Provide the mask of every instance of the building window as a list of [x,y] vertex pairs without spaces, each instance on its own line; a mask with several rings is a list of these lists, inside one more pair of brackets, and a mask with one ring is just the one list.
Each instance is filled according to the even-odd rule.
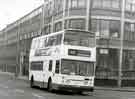
[[106,37],[104,38],[108,37],[107,38],[109,37],[114,38],[119,38],[120,36],[120,21],[105,20],[102,20],[92,19],[92,31],[96,33],[96,36]]
[[131,4],[130,3],[126,3],[126,11],[131,11]]
[[112,2],[112,8],[120,8],[120,0],[111,0]]
[[62,22],[59,22],[55,24],[55,30],[54,31],[56,32],[62,30]]
[[98,8],[102,7],[102,0],[93,0],[93,6],[94,8]]
[[101,31],[100,36],[103,37],[109,37],[109,21],[103,20],[101,20]]
[[135,4],[133,4],[132,7],[132,11],[135,12]]
[[116,38],[120,37],[120,33],[119,35],[120,31],[120,27],[119,29],[120,25],[120,21],[110,21],[110,26],[109,30],[110,34],[110,37],[115,38]]
[[71,0],[71,2],[70,7],[73,8],[86,8],[86,0]]
[[44,27],[44,34],[49,34],[51,31],[51,27],[52,26],[48,25]]
[[129,41],[134,40],[135,40],[135,33],[134,26],[135,28],[134,24],[132,24],[127,22],[125,23],[124,32],[124,40],[131,40]]
[[86,7],[86,0],[78,0],[79,2],[78,3],[78,7],[82,8],[85,7]]
[[57,13],[61,12],[63,9],[63,0],[55,0],[54,3],[54,9],[56,10],[53,10]]
[[96,36],[100,36],[100,20],[92,19],[92,31],[96,33]]
[[103,0],[103,7],[106,8],[111,8],[111,0]]
[[123,53],[123,70],[135,70],[135,51],[131,50],[124,50]]
[[116,70],[118,70],[118,65],[119,63],[118,59],[119,61],[119,55],[118,57],[119,53],[119,50],[115,49],[107,49],[101,48],[103,49],[99,48],[101,49],[97,49],[97,60],[96,73],[96,77],[99,78],[113,77],[117,77],[117,73],[118,74]]
[[93,8],[118,8],[119,10],[120,6],[120,0],[93,0]]
[[77,1],[79,0],[71,0],[71,8],[77,8]]

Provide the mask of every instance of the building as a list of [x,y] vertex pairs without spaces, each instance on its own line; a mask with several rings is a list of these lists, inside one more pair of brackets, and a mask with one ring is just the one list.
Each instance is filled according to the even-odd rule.
[[128,85],[133,86],[135,85],[135,4],[133,0],[45,0],[45,3],[25,16],[13,23],[4,28],[0,34],[0,68],[4,71],[17,72],[23,75],[28,75],[28,58],[30,46],[32,38],[37,36],[44,35],[65,29],[72,28],[80,29],[85,30],[89,30],[95,32],[97,41],[97,51],[96,84],[99,85],[117,85],[117,81],[121,83],[122,86]]

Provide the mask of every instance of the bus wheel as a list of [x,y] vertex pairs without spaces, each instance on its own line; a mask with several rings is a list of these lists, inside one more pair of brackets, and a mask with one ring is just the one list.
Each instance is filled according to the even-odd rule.
[[79,91],[76,93],[82,95],[83,93],[83,91]]
[[32,76],[30,82],[30,87],[33,88],[34,86],[34,80]]
[[48,91],[51,92],[52,92],[52,81],[53,80],[49,79],[48,84]]

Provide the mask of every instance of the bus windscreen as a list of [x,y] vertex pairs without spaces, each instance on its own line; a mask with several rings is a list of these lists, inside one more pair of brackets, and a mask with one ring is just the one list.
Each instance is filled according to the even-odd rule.
[[71,75],[88,76],[94,76],[94,63],[92,62],[81,61],[73,60],[69,60],[63,59],[61,62],[62,66],[61,64],[61,72],[62,74]]

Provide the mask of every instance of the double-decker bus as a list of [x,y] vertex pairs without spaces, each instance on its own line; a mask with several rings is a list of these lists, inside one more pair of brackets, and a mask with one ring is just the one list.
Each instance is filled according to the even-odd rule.
[[95,68],[96,58],[96,43],[95,34],[88,31],[87,31],[68,29],[69,30],[65,30],[58,32],[52,33],[47,35],[38,37],[33,39],[30,51],[29,64],[29,74],[30,86],[32,87],[36,85],[37,86],[48,88],[49,92],[55,89],[59,90],[67,90],[80,92],[87,91],[93,91],[94,87]]

